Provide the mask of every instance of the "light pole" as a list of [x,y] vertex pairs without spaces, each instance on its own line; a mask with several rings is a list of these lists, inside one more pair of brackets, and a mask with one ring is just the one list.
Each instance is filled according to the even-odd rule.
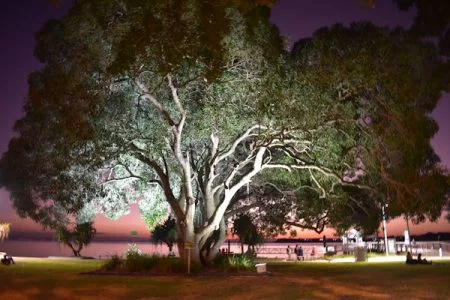
[[383,226],[384,235],[385,249],[386,256],[390,255],[389,254],[388,246],[387,233],[387,225],[386,218],[385,207],[389,206],[387,204],[383,204],[382,206],[382,210]]

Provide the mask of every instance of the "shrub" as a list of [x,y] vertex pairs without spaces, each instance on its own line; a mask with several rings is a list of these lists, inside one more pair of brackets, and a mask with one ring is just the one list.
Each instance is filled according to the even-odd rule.
[[216,266],[226,266],[228,257],[228,255],[225,255],[221,253],[220,253],[216,255],[213,260],[213,265]]
[[115,255],[103,265],[101,269],[107,271],[112,271],[120,269],[123,263],[122,259],[119,256]]
[[[134,272],[144,272],[149,271],[159,273],[183,273],[187,271],[187,267],[180,259],[174,258],[161,257],[156,255],[143,255],[136,252],[127,252],[127,255],[125,259],[121,259],[121,258],[117,256],[113,256],[101,269],[105,271]],[[191,272],[197,271],[198,267],[196,264],[191,264]]]
[[131,244],[128,244],[128,250],[127,248],[126,255],[127,259],[131,257],[131,258],[134,257],[142,255],[142,253],[140,249],[139,249],[135,243]]
[[214,258],[213,263],[215,266],[223,268],[227,270],[234,271],[250,270],[254,269],[254,258],[253,256],[244,254],[245,255],[237,255],[229,256],[221,254],[219,254]]

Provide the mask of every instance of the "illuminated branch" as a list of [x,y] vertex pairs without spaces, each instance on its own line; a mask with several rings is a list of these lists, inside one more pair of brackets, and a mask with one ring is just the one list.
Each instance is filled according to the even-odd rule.
[[178,219],[183,219],[185,215],[173,193],[172,190],[169,179],[168,174],[164,172],[164,170],[159,166],[157,162],[147,157],[138,151],[137,153],[135,153],[136,158],[151,167],[157,174],[160,179],[162,188],[167,200]]
[[245,160],[242,161],[233,168],[231,172],[227,177],[224,183],[225,187],[229,187],[230,186],[232,181],[239,172],[243,168],[250,163],[251,163],[254,157],[254,151],[251,151],[250,153]]
[[222,202],[216,208],[213,215],[209,219],[207,224],[211,224],[213,226],[204,226],[198,231],[202,235],[211,233],[215,226],[217,226],[222,218],[232,198],[240,188],[249,182],[251,178],[261,171],[262,164],[264,155],[267,149],[264,147],[260,147],[257,151],[254,161],[252,170],[240,178],[240,180],[230,187],[225,187],[225,196]]
[[227,219],[232,216],[245,212],[253,208],[259,207],[260,206],[259,202],[255,202],[253,203],[248,205],[242,206],[238,208],[228,211],[225,213],[224,218]]
[[135,83],[136,85],[142,93],[141,96],[147,99],[156,107],[163,117],[165,121],[170,125],[168,126],[173,126],[175,123],[170,116],[170,115],[167,110],[165,110],[161,103],[155,98],[153,96],[149,91],[147,87],[138,80],[136,78]]
[[177,90],[173,84],[171,75],[169,73],[167,76],[168,83],[172,93],[172,97],[179,111],[182,116],[185,115],[185,111],[182,105],[178,95]]
[[245,132],[245,133],[240,136],[233,142],[231,146],[226,152],[219,156],[217,162],[219,162],[228,157],[235,152],[236,149],[239,144],[246,139],[251,136],[257,136],[257,134],[251,134],[251,132],[257,129],[266,129],[266,127],[259,125],[255,125],[251,127]]
[[[128,179],[132,179],[136,180],[136,179],[140,180],[144,180],[141,177],[129,176],[125,176],[127,177],[122,177],[118,178],[108,179],[102,182],[102,184],[106,184],[107,183],[123,181]],[[161,181],[157,180],[145,180],[148,183],[155,183],[162,187],[162,185]]]
[[313,181],[316,185],[321,191],[322,193],[320,197],[321,198],[326,198],[326,192],[324,188],[322,187],[316,179],[311,170],[310,168],[309,170],[308,170],[311,177]]

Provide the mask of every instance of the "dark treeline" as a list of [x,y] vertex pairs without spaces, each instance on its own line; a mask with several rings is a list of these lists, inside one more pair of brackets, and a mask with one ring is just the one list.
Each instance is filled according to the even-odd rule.
[[[411,239],[413,239],[416,241],[450,241],[450,232],[441,232],[433,233],[429,232],[421,235],[411,235]],[[280,243],[312,243],[316,242],[319,243],[323,242],[323,238],[279,238],[273,242]],[[339,237],[327,237],[325,242],[340,242],[343,240]],[[399,236],[388,236],[388,238],[394,238],[398,241],[403,241],[405,237],[401,235]],[[364,241],[374,241],[375,237],[372,236],[363,238]],[[377,238],[381,239],[384,237],[380,236]]]

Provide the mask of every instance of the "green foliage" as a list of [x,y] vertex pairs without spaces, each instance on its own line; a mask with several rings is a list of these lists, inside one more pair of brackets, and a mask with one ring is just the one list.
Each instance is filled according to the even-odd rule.
[[213,261],[214,266],[230,271],[245,271],[254,270],[255,266],[254,257],[249,255],[244,255],[246,254],[240,255],[236,254],[231,256],[220,254],[216,255]]
[[[167,203],[163,198],[160,192],[155,192],[152,196],[148,197],[144,197],[139,203],[139,209],[142,218],[150,231],[155,229],[155,226],[162,222],[167,215],[169,210],[169,207]],[[153,190],[150,186],[149,190]]]
[[[267,202],[265,211],[271,212],[264,217],[274,230],[284,229],[288,218],[291,224],[320,232],[327,225],[342,229],[353,225],[364,228],[367,233],[375,231],[380,220],[381,204],[390,203],[389,215],[394,217],[407,212],[417,223],[427,219],[434,220],[440,216],[443,204],[448,198],[449,187],[444,170],[439,165],[439,161],[430,144],[430,140],[437,130],[436,124],[429,116],[447,85],[449,68],[440,58],[434,46],[401,29],[391,30],[366,23],[355,23],[348,28],[338,24],[332,27],[318,30],[312,38],[297,42],[290,56],[289,84],[295,89],[285,89],[289,96],[283,99],[297,99],[303,103],[274,100],[268,104],[271,112],[276,111],[280,122],[292,122],[303,128],[310,128],[303,138],[310,142],[304,149],[314,149],[305,161],[329,167],[339,174],[344,174],[343,181],[360,185],[356,188],[349,186],[338,186],[319,172],[313,172],[314,178],[301,172],[283,173],[275,169],[258,180],[265,187],[257,194]],[[287,201],[274,200],[281,197]],[[292,219],[292,210],[297,215]]]
[[234,256],[229,256],[227,260],[230,267],[234,269],[250,269],[254,268],[254,261],[252,256],[246,255],[232,255]]
[[59,225],[55,230],[55,237],[57,241],[71,248],[75,256],[81,256],[80,253],[84,246],[88,246],[95,235],[96,231],[93,226],[93,222],[87,222],[85,223],[78,223],[72,228],[69,226]]

